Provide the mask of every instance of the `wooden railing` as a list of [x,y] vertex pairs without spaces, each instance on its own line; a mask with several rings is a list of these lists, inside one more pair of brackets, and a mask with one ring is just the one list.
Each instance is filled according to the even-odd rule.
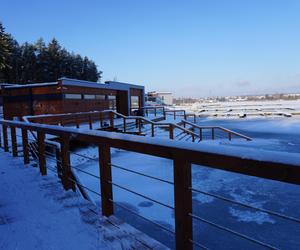
[[[274,152],[259,152],[260,160],[255,160],[256,154],[254,151],[249,156],[249,149],[239,149],[237,156],[233,152],[225,154],[220,152],[228,152],[225,146],[212,147],[209,151],[205,146],[182,143],[179,145],[168,141],[152,138],[138,137],[134,135],[122,135],[122,138],[117,133],[102,131],[81,131],[77,129],[52,125],[38,124],[5,120],[1,120],[4,150],[7,152],[9,148],[8,129],[10,129],[10,138],[12,153],[13,156],[18,156],[16,130],[21,129],[24,164],[28,164],[30,160],[29,153],[28,130],[37,133],[38,157],[39,168],[42,175],[47,175],[45,148],[45,139],[47,135],[54,135],[59,138],[60,146],[60,175],[62,183],[65,189],[75,189],[75,181],[71,171],[70,160],[70,149],[69,151],[70,140],[75,139],[90,144],[96,144],[99,148],[99,165],[102,214],[108,216],[114,214],[114,207],[115,203],[113,197],[113,185],[117,185],[112,180],[112,167],[110,150],[112,147],[134,152],[170,159],[173,161],[173,182],[168,182],[174,186],[174,207],[167,206],[174,210],[176,249],[192,249],[194,245],[203,246],[193,238],[193,219],[207,221],[194,214],[192,210],[192,185],[191,164],[202,165],[217,169],[289,183],[300,185],[300,158],[288,159],[277,156],[281,154],[276,152],[277,158],[280,162],[274,162]],[[299,223],[300,219],[289,217],[276,212],[272,212],[258,208],[254,208],[261,211],[268,212],[286,219],[291,219]],[[244,239],[248,239],[257,244],[264,246],[268,245],[243,235]],[[236,233],[232,230],[227,230],[232,233],[240,237],[241,233]]]
[[203,138],[203,130],[211,130],[211,139],[214,140],[215,138],[215,131],[218,130],[222,131],[227,134],[229,140],[232,140],[232,136],[236,136],[236,137],[244,139],[248,141],[250,141],[253,139],[249,137],[231,130],[225,128],[220,126],[200,126],[198,125],[185,120],[183,120],[181,121],[184,127],[186,127],[186,125],[190,125],[193,129],[199,129],[199,136],[201,141]]
[[184,121],[185,120],[189,117],[192,117],[193,119],[194,124],[196,121],[196,115],[194,114],[185,113],[187,112],[184,110],[177,110],[173,109],[175,110],[166,110],[164,111],[165,115],[165,116],[169,113],[170,113],[174,116],[173,117],[175,121],[176,117],[183,117]]
[[162,110],[159,113],[164,114],[162,115],[166,118],[167,115],[170,114],[173,116],[174,120],[178,117],[182,117],[186,120],[188,117],[192,117],[194,122],[196,122],[196,115],[192,113],[190,114],[185,111],[186,110],[166,109],[165,106],[148,106],[150,107],[145,107],[141,108],[144,110],[146,116],[150,115],[149,114],[149,111],[152,110],[154,111],[154,115],[155,117],[158,113],[158,109],[159,110]]
[[98,111],[75,113],[63,114],[51,115],[24,116],[23,118],[25,121],[37,123],[52,124],[64,126],[69,125],[75,125],[78,129],[82,123],[88,123],[90,129],[93,129],[93,123],[97,120],[102,128],[104,122],[107,120],[109,121],[109,126],[112,131],[115,127],[114,121],[115,117],[123,119],[121,128],[125,134],[127,131],[127,121],[134,120],[139,134],[143,133],[142,132],[142,124],[151,124],[151,136],[155,138],[155,127],[165,127],[168,131],[169,135],[169,139],[174,139],[174,129],[177,129],[191,136],[193,143],[196,138],[200,139],[200,135],[197,134],[190,130],[184,128],[177,124],[168,122],[155,122],[147,118],[140,116],[126,116],[115,111],[111,110],[105,111]]
[[145,112],[146,117],[147,116],[149,116],[149,111],[153,111],[153,113],[155,117],[159,114],[162,114],[164,117],[165,113],[164,114],[165,110],[165,107],[163,106],[146,106],[141,109]]

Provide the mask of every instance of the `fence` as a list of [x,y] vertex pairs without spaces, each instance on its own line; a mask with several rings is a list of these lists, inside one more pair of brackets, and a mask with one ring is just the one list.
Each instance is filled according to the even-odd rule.
[[[245,235],[196,215],[192,209],[192,192],[198,192],[229,202],[237,204],[295,222],[300,223],[300,219],[277,212],[271,211],[246,204],[196,189],[192,188],[191,164],[204,165],[215,169],[219,169],[241,174],[300,185],[300,161],[287,163],[272,161],[273,154],[264,154],[264,160],[255,160],[250,157],[221,154],[220,151],[206,151],[204,147],[187,144],[178,145],[168,141],[151,138],[143,138],[132,135],[119,135],[115,133],[103,131],[81,131],[77,129],[58,126],[1,120],[4,151],[9,151],[8,128],[10,132],[11,151],[14,157],[18,155],[16,129],[21,129],[24,164],[29,163],[30,148],[34,145],[28,141],[28,130],[37,134],[36,147],[34,151],[38,160],[41,175],[47,175],[46,159],[47,159],[45,138],[49,135],[54,135],[59,138],[60,147],[57,156],[57,170],[53,169],[61,179],[63,185],[66,190],[73,189],[77,186],[95,193],[101,197],[102,215],[107,216],[114,214],[114,206],[123,206],[114,202],[113,193],[113,186],[117,187],[149,200],[174,211],[175,219],[175,231],[159,226],[163,229],[175,234],[176,249],[192,249],[194,245],[204,249],[208,249],[203,243],[193,239],[193,220],[200,221],[261,246],[273,249],[274,247]],[[112,147],[122,149],[127,151],[145,154],[169,159],[173,161],[173,182],[130,170],[118,165],[112,164],[110,151]],[[92,190],[78,182],[71,169],[70,160],[70,143],[72,139],[98,145],[99,152],[98,159],[92,159],[99,161],[99,176],[94,175],[100,182],[100,192]],[[112,177],[112,171],[113,167],[151,178],[174,186],[174,207],[162,202],[140,194],[138,191],[129,189],[113,182]]]
[[[233,136],[251,141],[251,138],[219,126],[207,127],[209,126],[201,126],[182,119],[183,126],[170,122],[156,122],[141,116],[126,116],[111,110],[99,111],[75,113],[52,115],[46,115],[30,116],[24,117],[25,121],[37,123],[54,124],[63,126],[72,125],[76,125],[76,128],[80,128],[82,124],[88,123],[89,129],[93,129],[94,122],[99,122],[99,128],[103,128],[104,123],[107,125],[106,129],[112,131],[116,131],[120,128],[123,133],[129,133],[128,126],[135,125],[137,131],[134,133],[141,135],[142,133],[142,128],[145,123],[150,125],[149,131],[152,138],[157,135],[156,128],[165,128],[168,132],[170,140],[180,139],[178,140],[185,138],[187,134],[192,142],[196,141],[201,142],[204,138],[202,131],[207,130],[211,130],[211,138],[206,138],[214,140],[218,136],[217,132],[221,131],[227,134],[227,138],[231,140]],[[120,118],[123,122],[116,124],[115,118]],[[175,136],[175,129],[181,132]],[[192,126],[187,130],[186,125]],[[185,113],[184,117],[189,117]],[[199,133],[194,132],[199,129]],[[175,114],[177,112],[169,111]],[[179,112],[183,112],[180,109]],[[169,112],[168,110],[163,112]],[[133,121],[131,123],[127,121]]]

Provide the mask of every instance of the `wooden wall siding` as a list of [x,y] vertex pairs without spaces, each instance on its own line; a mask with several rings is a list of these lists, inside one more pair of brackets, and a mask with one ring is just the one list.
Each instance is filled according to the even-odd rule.
[[87,94],[112,95],[117,95],[117,90],[104,89],[96,88],[90,88],[77,86],[73,86],[63,85],[62,89],[62,93],[67,94]]
[[130,95],[133,96],[142,96],[142,90],[140,89],[130,88]]
[[12,119],[13,117],[17,117],[21,118],[23,116],[27,115],[31,115],[31,108],[32,108],[29,102],[25,102],[9,103],[4,102],[3,105],[3,111],[4,119]]
[[128,92],[126,91],[118,91],[117,96],[117,112],[122,114],[124,115],[128,115],[128,110],[129,112],[128,105],[129,105],[128,102]]
[[31,90],[33,95],[48,94],[61,94],[62,92],[62,88],[58,85],[53,85],[49,86],[44,86],[32,87]]
[[63,110],[62,99],[58,99],[60,100],[46,100],[38,101],[34,100],[32,104],[33,110],[33,115],[50,114],[59,114],[63,113]]
[[109,104],[108,100],[96,100],[98,99],[92,100],[84,100],[80,99],[76,100],[68,99],[64,99],[62,103],[63,111],[62,113],[84,112],[91,111],[101,111],[107,109],[109,109]]
[[[128,101],[128,92],[126,91],[84,87],[63,85],[57,84],[58,85],[29,87],[19,88],[5,89],[4,94],[3,107],[5,119],[11,119],[15,116],[20,117],[28,115],[53,114],[94,111],[101,111],[109,108],[109,100],[91,99],[87,100],[73,99],[64,99],[64,94],[80,94],[115,95],[116,97],[117,112],[127,115],[131,105]],[[143,94],[142,90],[131,88],[130,91],[130,95],[139,96],[140,106],[142,108],[142,102]]]

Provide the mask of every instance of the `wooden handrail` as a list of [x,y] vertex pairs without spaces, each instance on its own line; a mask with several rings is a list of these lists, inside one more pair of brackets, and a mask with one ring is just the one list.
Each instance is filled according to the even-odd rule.
[[244,135],[231,130],[225,128],[220,126],[200,126],[198,125],[185,120],[182,120],[183,123],[193,126],[194,128],[203,129],[219,129],[229,134],[235,135],[242,138],[247,140],[250,141],[253,139],[249,137]]
[[[23,117],[24,120],[30,122],[34,122],[35,120],[39,121],[39,119],[44,118],[44,123],[46,119],[47,118],[63,118],[70,117],[75,120],[75,123],[78,123],[78,120],[75,119],[79,117],[80,116],[87,117],[89,122],[91,114],[92,115],[100,114],[104,114],[108,115],[108,117],[112,114],[117,116],[126,120],[134,119],[137,121],[143,121],[146,123],[151,124],[155,126],[168,126],[170,131],[171,128],[176,128],[192,136],[193,138],[196,137],[200,138],[200,136],[192,131],[189,130],[182,127],[177,124],[168,122],[155,122],[149,119],[142,116],[126,116],[117,112],[113,110],[105,110],[103,111],[92,111],[88,112],[72,113],[65,114],[51,115],[47,115],[27,116]],[[124,131],[126,131],[126,126],[125,122],[123,123]],[[90,127],[91,129],[91,124]]]
[[[174,207],[176,248],[192,250],[193,224],[190,214],[192,214],[192,205],[191,182],[192,184],[191,164],[201,165],[231,172],[294,184],[300,185],[300,157],[293,154],[260,150],[258,154],[256,149],[240,148],[237,152],[234,147],[218,145],[210,145],[192,144],[184,142],[179,143],[156,138],[139,137],[135,135],[124,134],[120,136],[120,134],[112,132],[89,130],[82,131],[74,128],[51,125],[4,120],[0,120],[3,128],[3,133],[4,145],[8,145],[7,128],[15,132],[17,128],[22,130],[23,139],[26,140],[26,132],[29,130],[38,133],[39,163],[41,174],[47,174],[46,168],[45,148],[44,139],[47,134],[58,136],[61,142],[61,153],[62,181],[65,189],[74,189],[73,182],[69,182],[73,178],[70,166],[69,143],[70,139],[75,139],[86,143],[99,145],[99,162],[101,194],[102,215],[109,216],[114,214],[112,188],[111,157],[110,148],[119,148],[128,151],[166,158],[173,160],[174,190]],[[28,157],[25,153],[23,157]]]
[[[171,159],[178,154],[185,158],[192,163],[244,174],[270,179],[291,183],[300,184],[300,157],[297,163],[289,159],[274,163],[272,150],[268,153],[259,155],[269,160],[254,160],[245,156],[251,149],[238,149],[242,157],[234,156],[235,154],[228,151],[229,146],[218,145],[209,147],[215,152],[210,152],[207,147],[200,144],[192,144],[185,142],[180,142],[180,145],[163,139],[139,137],[135,135],[125,134],[119,137],[119,133],[102,131],[91,131],[87,130],[83,131],[73,128],[42,124],[28,123],[18,121],[0,120],[0,124],[5,126],[21,128],[34,131],[39,131],[48,134],[59,136],[68,136],[83,141],[88,141],[92,143],[108,144],[115,147],[130,151],[138,152]],[[221,153],[222,151],[227,152],[227,154]],[[278,151],[276,154],[280,154]],[[240,164],[244,162],[245,164]]]

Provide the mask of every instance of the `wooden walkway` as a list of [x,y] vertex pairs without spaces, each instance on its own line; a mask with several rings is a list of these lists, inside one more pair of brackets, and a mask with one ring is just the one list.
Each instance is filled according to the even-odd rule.
[[102,217],[96,207],[91,203],[80,197],[78,193],[71,191],[65,191],[55,177],[50,174],[46,176],[41,177],[38,169],[31,165],[23,165],[21,158],[12,158],[9,153],[5,153],[0,148],[0,187],[1,191],[0,200],[0,249],[37,249],[41,250],[46,249],[136,249],[166,249],[162,245],[128,225],[112,216],[110,218]]

